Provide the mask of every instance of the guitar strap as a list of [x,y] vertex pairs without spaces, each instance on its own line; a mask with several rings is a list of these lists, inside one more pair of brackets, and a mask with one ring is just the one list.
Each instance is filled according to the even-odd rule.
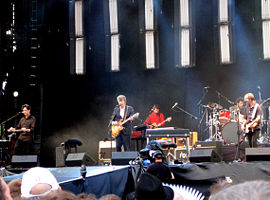
[[252,117],[251,121],[253,121],[255,117],[256,112],[258,107],[258,103],[256,103],[253,110],[252,114],[251,118]]
[[160,112],[159,114],[159,124],[160,122]]
[[128,108],[128,106],[126,106],[126,110],[123,121],[125,121],[127,116]]

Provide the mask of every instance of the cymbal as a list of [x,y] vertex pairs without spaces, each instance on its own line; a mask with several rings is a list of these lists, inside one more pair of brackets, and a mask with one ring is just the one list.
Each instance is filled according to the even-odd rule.
[[218,104],[213,102],[209,102],[208,105],[212,108],[218,109],[222,109],[223,107],[222,106]]
[[270,106],[270,98],[267,99],[262,101],[262,103],[260,105],[264,108],[266,108]]

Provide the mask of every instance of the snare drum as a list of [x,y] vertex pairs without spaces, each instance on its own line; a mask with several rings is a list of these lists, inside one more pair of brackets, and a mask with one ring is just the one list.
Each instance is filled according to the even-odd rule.
[[230,120],[231,115],[230,111],[226,110],[221,110],[219,116],[219,120],[220,124],[224,125],[225,124],[231,121]]
[[[244,139],[244,133],[241,128],[241,125],[239,123],[235,122],[228,122],[223,126],[221,134],[223,140],[225,144],[236,144],[241,143]],[[240,137],[240,141],[238,141],[238,131],[239,129]]]

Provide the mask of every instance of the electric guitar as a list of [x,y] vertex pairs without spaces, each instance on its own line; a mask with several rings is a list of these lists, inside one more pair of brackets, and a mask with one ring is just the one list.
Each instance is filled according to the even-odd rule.
[[112,137],[116,138],[119,134],[121,130],[125,129],[124,128],[123,125],[127,122],[131,120],[133,118],[137,118],[139,117],[139,113],[135,113],[135,114],[131,116],[127,119],[122,122],[122,120],[118,121],[118,123],[114,125],[111,126]]
[[165,118],[167,119],[163,121],[158,124],[154,123],[150,125],[150,129],[152,129],[157,128],[161,126],[167,122],[170,122],[172,119],[172,117],[167,117],[169,118]]
[[248,123],[244,126],[242,128],[245,133],[249,133],[250,129],[253,133],[254,132],[254,128],[258,125],[258,122],[254,120],[254,121]]

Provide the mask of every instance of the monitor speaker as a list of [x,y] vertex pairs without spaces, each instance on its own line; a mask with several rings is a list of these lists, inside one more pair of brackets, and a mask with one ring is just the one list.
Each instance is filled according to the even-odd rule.
[[197,162],[195,163],[204,162],[221,162],[221,156],[215,151],[217,150],[211,149],[200,149],[196,150],[191,150],[190,153],[190,159],[189,157],[190,162]]
[[20,167],[29,168],[37,166],[38,160],[38,159],[37,155],[13,155],[12,158],[12,162],[11,160],[12,167]]
[[134,160],[139,156],[139,153],[136,151],[131,151],[129,152],[112,152],[112,165],[129,165],[129,161]]
[[82,166],[80,165],[84,164],[88,166],[95,165],[97,163],[95,159],[92,158],[92,157],[85,153],[69,153],[67,157],[65,162],[66,166]]
[[249,161],[270,161],[270,148],[246,148],[245,151],[246,159],[247,163]]

